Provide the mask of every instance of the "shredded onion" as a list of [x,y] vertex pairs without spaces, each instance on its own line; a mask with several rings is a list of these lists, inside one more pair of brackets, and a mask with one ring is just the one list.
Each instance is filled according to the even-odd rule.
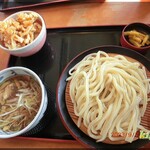
[[15,132],[20,130],[24,128],[32,121],[39,109],[39,108],[41,101],[41,89],[39,85],[32,77],[25,75],[19,75],[14,77],[13,77],[5,81],[1,84],[0,85],[0,94],[1,92],[0,99],[0,129],[5,132]]

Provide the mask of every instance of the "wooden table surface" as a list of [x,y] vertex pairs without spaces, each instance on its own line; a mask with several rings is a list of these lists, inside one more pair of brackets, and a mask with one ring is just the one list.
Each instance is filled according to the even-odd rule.
[[[69,3],[53,5],[40,6],[40,7],[25,8],[22,10],[32,10],[37,12],[41,14],[45,20],[47,28],[56,28],[67,27],[84,26],[88,26],[111,25],[124,25],[128,24],[132,22],[143,22],[149,24],[150,24],[150,3],[144,2],[106,2],[102,3],[94,2],[92,3]],[[17,137],[16,138],[6,139],[0,140],[0,148],[84,148],[81,144],[74,140],[72,141],[63,140],[59,140],[35,139],[29,139]],[[7,64],[9,60],[9,55],[0,49],[0,70],[1,70],[7,67]],[[14,13],[15,12],[20,10],[16,9],[14,10],[4,12],[0,12],[0,20],[2,20],[10,14]],[[139,149],[143,149],[145,148],[150,149],[150,143]],[[147,1],[149,0],[145,0],[143,1]]]

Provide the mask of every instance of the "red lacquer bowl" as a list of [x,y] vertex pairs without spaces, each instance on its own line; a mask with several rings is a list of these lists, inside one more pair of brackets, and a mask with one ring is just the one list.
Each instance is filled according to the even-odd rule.
[[127,37],[127,36],[124,35],[124,32],[134,30],[136,30],[140,32],[145,33],[149,35],[149,39],[150,37],[150,26],[146,24],[142,23],[132,23],[124,27],[124,29],[123,29],[120,41],[122,46],[127,48],[132,49],[140,53],[146,53],[149,49],[150,51],[150,44],[147,46],[137,47],[130,43]]

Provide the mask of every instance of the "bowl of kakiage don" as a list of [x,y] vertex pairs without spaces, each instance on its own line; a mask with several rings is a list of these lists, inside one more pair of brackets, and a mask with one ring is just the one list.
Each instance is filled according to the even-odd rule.
[[47,93],[43,83],[42,82],[38,75],[31,70],[27,68],[23,67],[10,67],[0,71],[0,138],[2,139],[9,138],[21,135],[31,131],[31,129],[33,129],[39,124],[41,120],[44,116],[47,106],[48,102]]
[[46,38],[46,26],[43,18],[39,13],[32,11],[20,11],[13,14],[12,14],[2,21],[0,21],[0,49],[1,49],[12,55],[14,55],[20,57],[24,57],[32,55],[38,52],[43,46],[45,42]]

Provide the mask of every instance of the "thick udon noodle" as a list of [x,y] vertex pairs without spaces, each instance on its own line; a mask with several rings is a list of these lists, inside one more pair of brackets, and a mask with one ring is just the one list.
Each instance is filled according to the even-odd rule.
[[[83,123],[87,129],[88,135],[93,138],[98,142],[103,141],[108,137],[111,141],[115,141],[124,140],[130,142],[132,142],[134,138],[137,131],[142,130],[146,132],[150,132],[141,125],[140,126],[141,118],[145,113],[148,100],[148,94],[150,91],[150,84],[149,86],[150,79],[147,78],[145,68],[137,62],[132,62],[128,61],[125,57],[120,55],[116,55],[112,57],[102,51],[98,51],[100,52],[89,54],[81,61],[72,68],[70,69],[69,74],[70,75],[67,79],[67,81],[71,80],[69,92],[72,102],[74,106],[74,112],[77,117],[78,115],[78,128]],[[125,136],[114,137],[112,134],[116,132],[119,133],[124,133]],[[128,136],[130,132],[133,135]]]

